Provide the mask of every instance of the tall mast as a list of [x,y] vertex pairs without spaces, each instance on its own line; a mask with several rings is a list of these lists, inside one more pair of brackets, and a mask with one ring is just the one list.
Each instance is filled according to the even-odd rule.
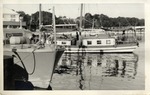
[[[39,4],[39,32],[40,30],[41,32],[41,4]],[[41,39],[41,37],[42,33],[40,32],[39,37],[39,42]]]
[[82,18],[83,8],[83,4],[81,4],[81,8],[80,19],[80,26],[79,29],[80,27],[79,31],[81,35],[82,27]]
[[55,7],[53,5],[53,27],[54,35],[54,39],[55,49],[56,47],[56,31],[55,18]]
[[79,47],[82,46],[82,40],[81,36],[82,28],[82,14],[83,8],[83,4],[81,4],[81,8],[80,19],[79,34],[79,44],[78,42]]
[[39,4],[39,30],[41,27],[41,4]]

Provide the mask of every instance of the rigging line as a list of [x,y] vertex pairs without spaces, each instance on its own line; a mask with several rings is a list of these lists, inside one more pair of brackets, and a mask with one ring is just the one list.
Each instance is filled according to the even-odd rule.
[[23,62],[23,61],[17,52],[16,49],[13,49],[12,52],[17,55],[22,65],[26,72],[30,75],[32,75],[35,71],[36,62],[34,52],[36,49],[36,48],[31,52],[33,53],[34,63],[33,71],[30,73],[28,72]]
[[17,52],[16,53],[16,49],[12,49],[12,51],[16,56],[17,54],[17,56],[21,62],[22,65],[26,72],[27,72],[27,70],[21,58]]
[[[26,59],[26,58],[30,56],[30,54],[29,54],[23,58],[22,61]],[[20,60],[14,63],[16,63],[16,64],[20,62]]]
[[32,75],[35,71],[36,64],[36,60],[34,52],[36,50],[35,48],[32,52],[34,61],[34,64],[33,71],[30,73],[27,74]]
[[134,26],[136,26],[138,23],[137,19]]
[[84,28],[85,24],[84,26],[85,22],[84,20],[83,20],[85,16],[85,4],[82,3],[82,11],[81,9],[82,13],[82,28]]
[[95,13],[92,14],[98,14],[99,10],[98,9],[98,4],[94,4],[93,6],[95,6]]
[[85,4],[83,4],[83,18],[85,15]]
[[[79,17],[80,13],[80,9],[79,7],[78,10],[77,14]],[[80,7],[80,5],[78,6]]]
[[[93,24],[93,21],[91,22],[84,18],[83,17],[84,20],[92,24]],[[96,22],[95,20],[94,22]]]
[[[73,23],[72,22],[71,23],[72,19],[71,17],[67,17],[69,18],[67,19],[69,24]],[[69,5],[69,7],[72,7],[72,6]],[[70,9],[71,9],[72,8],[70,8]]]
[[99,15],[100,13],[100,11],[99,4],[95,4],[97,5],[98,13]]
[[64,18],[63,13],[65,16],[64,12],[62,7],[61,9],[62,6],[60,5],[62,17],[62,20],[64,24],[66,24],[63,18]]
[[[66,13],[65,13],[63,8],[61,8],[62,12],[61,10],[62,14],[64,14],[66,17],[67,19]],[[64,15],[62,18],[64,24],[67,24],[68,20],[68,19],[65,20],[67,21],[66,23],[64,18],[63,20]],[[70,24],[70,23],[69,22],[69,24]]]
[[88,4],[88,11],[90,14],[90,4]]

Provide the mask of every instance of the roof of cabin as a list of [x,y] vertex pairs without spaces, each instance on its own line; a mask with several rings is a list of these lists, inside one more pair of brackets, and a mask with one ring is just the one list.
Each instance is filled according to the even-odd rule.
[[57,38],[58,41],[71,41],[73,39],[65,39]]
[[106,39],[113,38],[108,36],[110,35],[104,34],[100,34],[95,36],[91,36],[81,37],[84,39]]
[[3,32],[12,33],[21,33],[26,32],[31,33],[31,31],[23,29],[13,28],[8,28],[10,29],[5,28],[4,27]]
[[[20,22],[12,21],[3,21],[3,25],[14,25],[19,26],[20,24]],[[22,22],[22,26],[26,26],[26,22]]]

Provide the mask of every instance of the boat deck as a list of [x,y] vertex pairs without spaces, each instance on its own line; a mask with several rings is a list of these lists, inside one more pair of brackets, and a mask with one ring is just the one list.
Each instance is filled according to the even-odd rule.
[[3,51],[12,51],[13,49],[17,51],[18,52],[34,52],[32,51],[37,52],[51,52],[55,51],[55,46],[53,45],[46,45],[45,47],[41,48],[33,44],[28,45],[30,44],[24,44],[22,45],[4,45],[3,49],[5,50]]

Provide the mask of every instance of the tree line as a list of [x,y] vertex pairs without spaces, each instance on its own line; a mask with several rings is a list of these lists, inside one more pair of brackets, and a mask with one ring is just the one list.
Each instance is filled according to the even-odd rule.
[[[145,25],[144,21],[145,23],[144,19],[140,19],[133,17],[119,17],[121,16],[114,18],[113,18],[103,14],[96,14],[92,15],[91,13],[86,13],[84,17],[83,16],[83,20],[82,24],[83,22],[83,27],[86,28],[90,28],[94,27],[92,28],[108,27],[119,27],[134,26],[143,26]],[[79,17],[78,18],[79,20]],[[79,24],[79,21],[78,22]]]
[[[135,26],[144,26],[145,24],[145,20],[143,19],[141,19],[133,17],[120,17],[120,16],[115,18],[115,17],[113,18],[103,14],[96,14],[92,15],[91,13],[86,13],[83,17],[82,24],[83,22],[83,27],[86,28],[93,28],[91,27],[95,28],[108,27],[118,27]],[[39,11],[36,12],[31,15],[27,14],[26,13],[22,11],[18,11],[18,14],[19,12],[20,16],[23,16],[23,21],[26,22],[26,29],[29,29],[34,31],[35,30],[38,28],[39,28]],[[80,17],[75,18],[77,19],[72,19],[68,18],[65,16],[58,16],[60,17],[55,16],[56,22],[56,24],[75,24],[75,23],[79,25],[79,19]],[[42,16],[42,24],[44,25],[48,25],[52,24],[52,13],[44,11],[41,12]]]

